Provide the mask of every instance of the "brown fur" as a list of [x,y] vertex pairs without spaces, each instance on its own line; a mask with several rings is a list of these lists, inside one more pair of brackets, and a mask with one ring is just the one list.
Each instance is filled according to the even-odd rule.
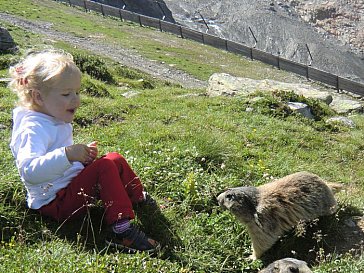
[[[247,226],[247,229],[252,241],[253,253],[251,257],[253,259],[259,258],[266,251],[287,231],[297,225],[299,221],[303,221],[312,220],[321,216],[333,214],[336,210],[337,204],[329,184],[316,175],[308,172],[298,172],[257,187],[244,187],[232,188],[221,194],[217,197],[219,204],[223,207],[230,210],[237,218],[240,221]],[[334,188],[338,188],[340,184],[334,184]]]

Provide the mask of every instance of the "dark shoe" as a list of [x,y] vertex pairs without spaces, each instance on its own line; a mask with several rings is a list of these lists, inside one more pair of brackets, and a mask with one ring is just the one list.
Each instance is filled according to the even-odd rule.
[[136,226],[131,225],[129,229],[122,233],[116,233],[112,231],[110,235],[105,240],[106,244],[119,250],[126,253],[133,254],[139,251],[150,253],[156,252],[160,250],[160,244],[156,241],[152,239],[147,237],[144,232],[140,231]]
[[144,191],[143,192],[144,199],[138,204],[143,205],[144,205],[152,207],[157,206],[157,203],[155,199],[153,199],[153,198],[148,192]]
[[144,191],[143,192],[143,199],[136,203],[133,203],[133,208],[137,210],[142,209],[148,208],[153,209],[157,209],[158,207],[158,205],[156,201],[148,192]]

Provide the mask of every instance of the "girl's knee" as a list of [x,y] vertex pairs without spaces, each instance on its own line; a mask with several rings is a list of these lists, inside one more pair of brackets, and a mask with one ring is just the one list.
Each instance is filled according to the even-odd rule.
[[125,158],[120,154],[116,152],[111,152],[107,154],[106,155],[105,157],[113,161],[117,166],[121,166],[126,164],[127,162]]

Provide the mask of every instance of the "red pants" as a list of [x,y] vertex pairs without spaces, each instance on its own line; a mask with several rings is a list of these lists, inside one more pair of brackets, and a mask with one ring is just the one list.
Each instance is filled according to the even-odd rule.
[[108,153],[107,155],[98,159],[83,169],[78,176],[72,179],[69,185],[58,192],[56,198],[51,203],[39,208],[40,214],[52,217],[59,221],[63,221],[76,216],[84,215],[87,211],[89,205],[95,202],[95,198],[102,200],[105,210],[105,220],[107,224],[111,224],[119,219],[126,218],[133,219],[135,216],[132,207],[132,203],[140,202],[143,198],[143,187],[140,181],[127,162],[119,153]]

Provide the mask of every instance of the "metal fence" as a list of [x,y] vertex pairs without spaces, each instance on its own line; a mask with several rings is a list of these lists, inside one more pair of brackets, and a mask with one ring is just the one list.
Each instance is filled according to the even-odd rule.
[[175,34],[184,38],[189,39],[237,54],[243,55],[254,60],[258,60],[264,63],[269,64],[278,68],[284,70],[298,74],[312,80],[324,83],[339,90],[344,90],[364,97],[364,84],[348,79],[305,65],[259,50],[253,47],[249,47],[240,43],[224,39],[219,37],[194,30],[187,27],[165,21],[155,18],[146,16],[125,10],[95,2],[87,0],[56,0],[56,1],[68,3],[69,5],[82,7],[87,11],[92,10],[103,14],[103,16],[110,16],[137,23],[141,26],[146,26],[156,28],[162,31]]

